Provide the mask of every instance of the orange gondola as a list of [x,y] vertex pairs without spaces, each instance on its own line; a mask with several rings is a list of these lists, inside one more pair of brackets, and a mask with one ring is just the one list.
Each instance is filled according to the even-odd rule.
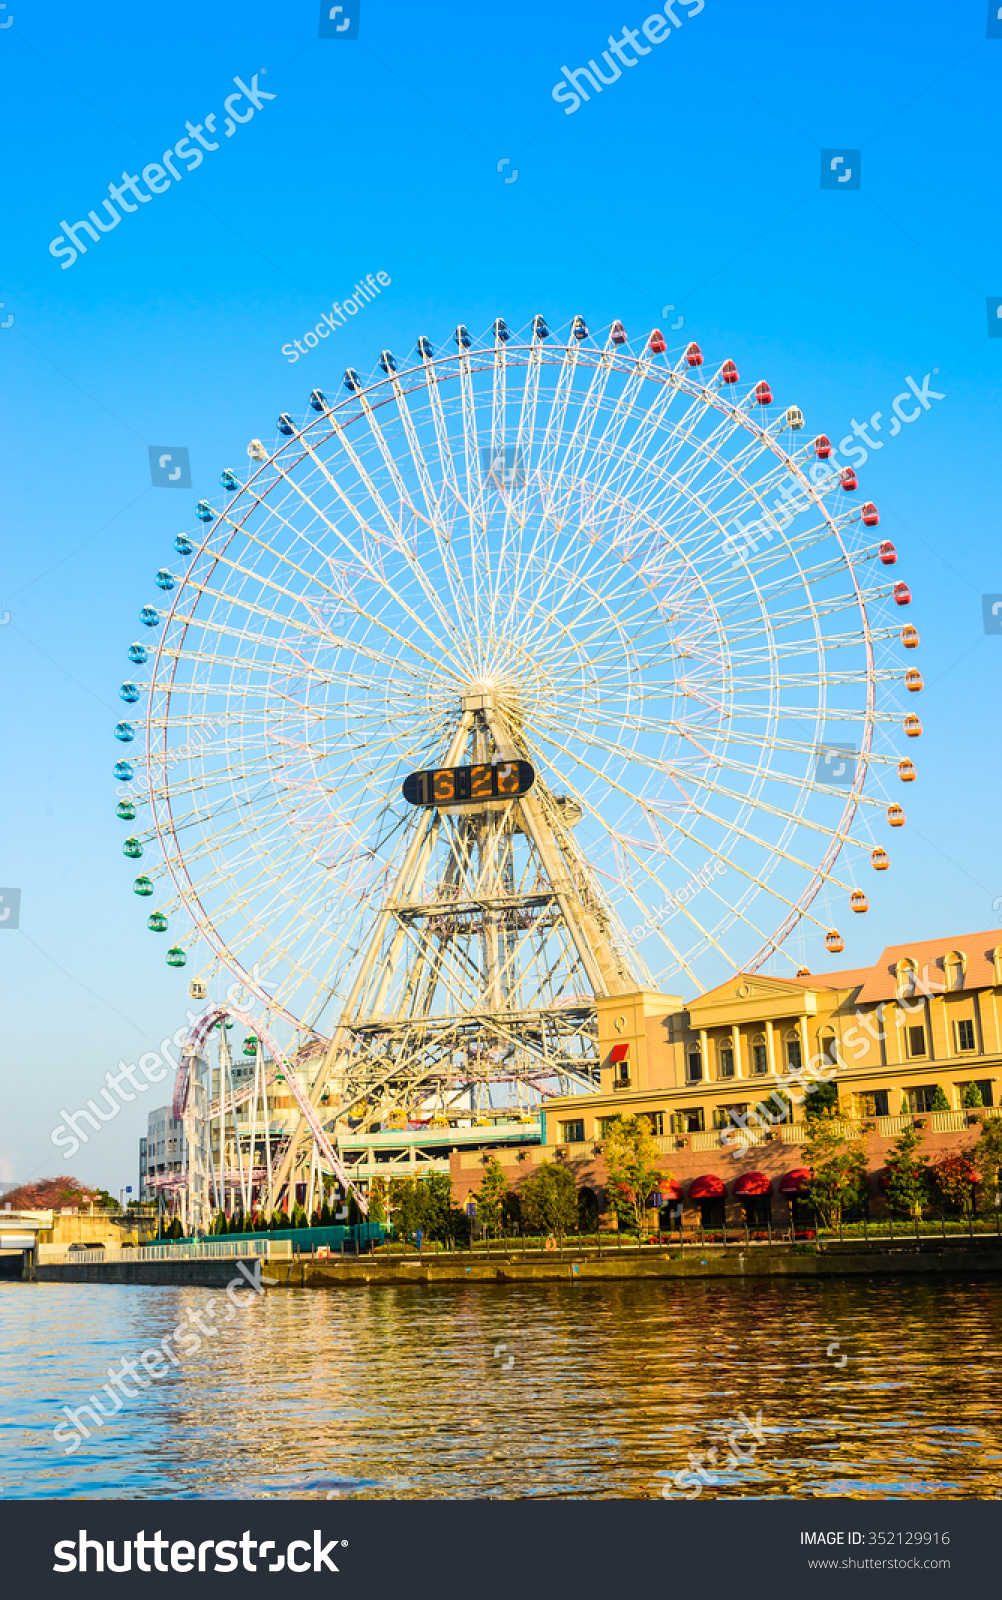
[[900,637],[902,645],[906,648],[910,649],[918,647],[920,640],[918,631],[914,626],[909,624],[902,628]]
[[844,949],[844,942],[842,937],[838,931],[833,929],[828,931],[825,938],[825,945],[827,950],[831,953],[841,953]]
[[905,814],[902,807],[897,804],[893,803],[887,807],[886,816],[886,820],[891,827],[900,827],[905,825]]
[[880,847],[875,847],[871,852],[871,865],[875,870],[880,871],[888,870],[889,866],[889,858],[886,851]]
[[852,891],[850,898],[850,906],[854,913],[861,914],[867,912],[869,908],[868,898],[862,890],[857,889]]
[[911,782],[916,780],[916,770],[914,765],[909,759],[905,758],[900,761],[898,765],[898,773],[899,779],[903,782]]
[[903,726],[906,736],[910,738],[916,738],[922,735],[922,725],[918,715],[910,714],[904,718]]
[[918,692],[922,690],[923,686],[923,680],[922,675],[918,669],[913,668],[906,671],[904,679],[905,685],[909,692]]

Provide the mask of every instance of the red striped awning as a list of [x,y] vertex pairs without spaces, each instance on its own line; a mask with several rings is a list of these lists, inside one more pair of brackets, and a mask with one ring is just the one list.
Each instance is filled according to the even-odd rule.
[[689,1189],[689,1196],[690,1200],[713,1199],[722,1198],[726,1192],[724,1182],[714,1174],[706,1174],[698,1177],[691,1182]]
[[630,1048],[629,1042],[615,1045],[611,1051],[609,1059],[611,1063],[617,1063],[624,1060],[628,1057]]
[[754,1171],[741,1175],[734,1184],[732,1192],[733,1196],[738,1198],[767,1196],[772,1192],[772,1183],[768,1176],[760,1172]]
[[804,1194],[808,1191],[811,1180],[811,1175],[808,1169],[796,1168],[782,1175],[779,1181],[778,1188],[780,1194],[791,1196]]

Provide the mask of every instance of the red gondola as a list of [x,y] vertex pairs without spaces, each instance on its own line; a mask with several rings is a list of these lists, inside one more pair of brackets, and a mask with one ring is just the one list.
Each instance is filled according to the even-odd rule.
[[904,647],[910,649],[918,647],[920,640],[918,630],[912,625],[905,625],[901,631],[901,642]]
[[878,510],[873,502],[865,502],[862,508],[862,520],[864,525],[872,527],[879,525],[880,518]]
[[649,340],[649,347],[652,352],[656,354],[664,353],[666,348],[666,342],[663,335],[660,330],[654,329]]
[[830,440],[826,435],[822,434],[817,437],[814,442],[815,455],[820,459],[828,459],[832,454],[832,445]]
[[724,384],[733,384],[739,382],[739,372],[733,360],[726,360],[723,364],[721,371],[721,379]]
[[905,685],[909,692],[918,692],[922,690],[923,686],[923,680],[922,675],[918,669],[913,668],[906,671],[904,679]]
[[918,715],[910,714],[904,718],[903,728],[907,737],[914,738],[921,736],[922,730],[922,725]]
[[858,478],[853,468],[844,468],[840,474],[840,483],[843,490],[847,492],[851,492],[858,489]]
[[685,352],[685,359],[688,365],[694,367],[703,364],[703,354],[697,342],[690,343]]
[[906,583],[902,581],[894,584],[893,596],[896,603],[900,606],[905,606],[911,603],[911,595],[910,590]]
[[758,383],[754,389],[754,398],[757,403],[766,406],[773,404],[773,396],[769,383],[763,380]]
[[897,557],[896,548],[892,542],[888,541],[883,541],[879,547],[878,553],[881,563],[885,565],[891,565],[896,564]]

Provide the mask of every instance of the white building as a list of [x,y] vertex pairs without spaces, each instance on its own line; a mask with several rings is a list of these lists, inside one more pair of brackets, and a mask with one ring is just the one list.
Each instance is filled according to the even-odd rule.
[[187,1167],[187,1156],[183,1122],[175,1121],[170,1105],[165,1105],[149,1112],[146,1139],[140,1139],[140,1183],[139,1197],[142,1202],[155,1199],[164,1179],[185,1172]]

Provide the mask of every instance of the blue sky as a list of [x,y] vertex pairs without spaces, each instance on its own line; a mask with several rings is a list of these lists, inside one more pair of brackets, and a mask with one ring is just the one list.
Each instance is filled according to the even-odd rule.
[[[1002,638],[983,634],[981,594],[1002,591],[996,476],[1002,342],[987,338],[986,296],[1001,296],[998,115],[1002,40],[986,40],[985,4],[844,3],[836,9],[731,0],[678,0],[679,30],[571,116],[550,98],[562,66],[579,67],[654,9],[628,0],[489,8],[361,0],[358,40],[319,40],[315,0],[145,8],[10,0],[0,38],[6,188],[0,343],[4,405],[0,657],[5,721],[0,881],[22,888],[21,927],[0,940],[4,1099],[0,1175],[20,1179],[61,1168],[48,1136],[62,1106],[79,1106],[122,1057],[131,1062],[184,1022],[184,984],[136,918],[110,777],[126,649],[174,538],[226,466],[243,467],[246,442],[352,365],[368,372],[382,347],[408,349],[419,332],[441,340],[460,320],[479,330],[498,313],[518,327],[534,313],[649,329],[670,302],[714,363],[729,355],[836,440],[928,372],[943,395],[860,472],[915,598],[907,617],[920,628],[924,734],[892,870],[853,941],[853,961],[874,959],[883,944],[998,924],[997,711]],[[214,113],[222,129],[225,98],[254,77],[273,97],[189,172],[63,269],[48,244],[103,197]],[[106,1127],[72,1166],[113,1190],[134,1181],[142,1101]],[[293,368],[280,351],[368,273],[390,275],[383,296]],[[161,443],[190,449],[191,491],[150,488],[147,446]],[[821,149],[861,150],[860,190],[820,191]]]

